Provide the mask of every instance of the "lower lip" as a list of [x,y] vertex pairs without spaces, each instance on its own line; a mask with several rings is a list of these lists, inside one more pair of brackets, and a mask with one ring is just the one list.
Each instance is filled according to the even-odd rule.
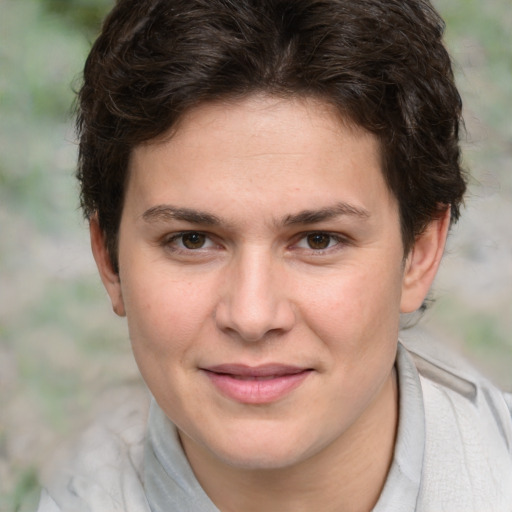
[[269,379],[260,379],[250,380],[235,378],[231,375],[205,371],[206,374],[215,387],[224,395],[238,402],[249,404],[265,404],[274,402],[285,397],[295,389],[310,375],[311,371],[307,370],[296,374],[284,375]]

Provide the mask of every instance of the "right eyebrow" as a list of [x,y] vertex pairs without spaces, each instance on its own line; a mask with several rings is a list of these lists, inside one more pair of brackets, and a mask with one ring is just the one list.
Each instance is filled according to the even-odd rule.
[[217,226],[223,223],[220,218],[209,213],[198,210],[187,208],[179,208],[168,205],[157,205],[146,210],[142,215],[143,220],[147,222],[157,222],[161,221],[166,222],[173,220],[176,220],[188,222],[192,224],[201,224],[211,226]]

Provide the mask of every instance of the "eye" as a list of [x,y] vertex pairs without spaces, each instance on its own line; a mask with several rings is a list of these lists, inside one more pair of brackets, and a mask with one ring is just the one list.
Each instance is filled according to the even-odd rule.
[[204,234],[197,232],[188,232],[190,233],[185,233],[181,235],[181,239],[183,246],[187,248],[192,250],[194,249],[198,249],[202,248],[205,244],[206,240],[206,236]]
[[192,251],[202,249],[207,249],[212,247],[215,245],[207,235],[201,232],[193,231],[184,232],[175,234],[165,240],[165,245],[170,248],[177,251]]
[[321,250],[326,249],[330,246],[332,239],[330,235],[323,233],[314,233],[307,235],[306,240],[309,248],[317,250]]
[[337,245],[341,242],[340,237],[328,233],[322,232],[313,232],[307,234],[297,243],[297,247],[316,251],[320,251],[328,249]]

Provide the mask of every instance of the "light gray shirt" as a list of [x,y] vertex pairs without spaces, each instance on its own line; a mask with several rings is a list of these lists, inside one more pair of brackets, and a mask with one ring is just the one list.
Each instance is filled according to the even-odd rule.
[[[512,512],[512,400],[458,358],[447,357],[444,351],[430,346],[426,354],[420,343],[409,342],[407,349],[399,342],[396,361],[399,392],[399,422],[394,457],[384,488],[372,512]],[[82,437],[79,443],[58,464],[59,472],[51,478],[42,494],[38,512],[168,512],[172,511],[219,512],[197,481],[182,449],[175,428],[156,403],[152,400],[148,420],[144,408],[128,402],[115,412],[95,423]]]

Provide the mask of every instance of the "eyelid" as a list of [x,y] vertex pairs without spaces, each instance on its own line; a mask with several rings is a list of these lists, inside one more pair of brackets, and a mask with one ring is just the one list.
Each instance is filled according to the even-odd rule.
[[[353,242],[349,236],[336,232],[332,232],[324,230],[308,230],[295,235],[291,243],[288,247],[289,250],[297,250],[315,255],[322,255],[326,253],[331,253],[351,245]],[[216,236],[206,231],[190,229],[186,229],[178,232],[169,233],[161,238],[159,244],[173,252],[186,254],[201,253],[208,250],[222,249],[222,244],[217,241]],[[323,249],[315,249],[308,247],[300,247],[299,244],[307,239],[307,237],[316,234],[323,235],[332,239],[335,243]],[[199,234],[204,236],[206,240],[205,246],[194,249],[188,248],[178,241],[187,234]]]
[[[314,255],[318,255],[339,250],[346,246],[351,245],[352,241],[348,236],[335,232],[320,230],[311,230],[297,234],[292,245],[292,249],[297,248],[300,250],[306,251]],[[335,244],[324,249],[315,249],[308,247],[299,247],[299,242],[306,240],[307,236],[318,234],[328,236],[336,242]]]
[[[219,244],[214,241],[212,235],[206,232],[199,230],[195,230],[191,229],[189,230],[185,230],[168,234],[162,237],[160,244],[176,252],[180,251],[186,253],[201,252],[201,251],[210,249],[213,247],[219,247]],[[203,235],[207,241],[208,246],[204,247],[205,246],[195,249],[190,249],[186,247],[182,244],[173,244],[187,234],[196,234]]]

